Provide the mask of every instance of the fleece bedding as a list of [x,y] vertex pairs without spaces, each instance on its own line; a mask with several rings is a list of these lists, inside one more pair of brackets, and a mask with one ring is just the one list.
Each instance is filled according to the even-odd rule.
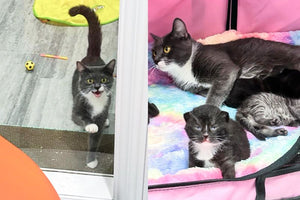
[[[184,113],[190,111],[194,108],[205,103],[205,98],[180,89],[173,85],[172,79],[165,73],[156,69],[151,57],[151,42],[149,46],[148,73],[148,86],[149,102],[156,104],[161,113],[158,116],[150,120],[148,127],[148,185],[155,185],[184,182],[198,181],[202,181],[222,178],[221,171],[217,168],[202,168],[196,167],[192,168],[188,168],[188,137],[184,130],[185,122],[183,118]],[[236,163],[236,177],[241,177],[255,173],[273,164],[294,146],[300,135],[300,127],[285,127],[288,131],[288,135],[269,138],[264,141],[257,140],[250,132],[247,132],[251,150],[250,158]],[[296,45],[300,45],[300,31],[267,33],[260,33],[242,34],[236,31],[226,31],[226,32],[203,39],[197,40],[204,44],[213,44],[220,43],[242,38],[253,37],[282,42]],[[222,105],[221,109],[228,112],[231,118],[235,120],[236,109]]]

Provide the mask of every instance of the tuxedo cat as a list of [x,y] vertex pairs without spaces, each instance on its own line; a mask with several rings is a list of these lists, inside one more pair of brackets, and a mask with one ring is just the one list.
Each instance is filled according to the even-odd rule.
[[99,145],[102,134],[103,128],[109,124],[108,117],[108,112],[111,101],[111,89],[114,81],[113,74],[115,64],[115,60],[111,60],[107,65],[100,57],[102,38],[101,27],[97,16],[92,9],[85,6],[77,6],[69,9],[69,14],[72,16],[79,14],[84,16],[88,20],[89,28],[88,40],[89,44],[86,57],[83,58],[80,63],[78,60],[76,69],[73,75],[72,86],[73,103],[72,120],[78,125],[83,127],[89,134],[88,144],[87,167],[94,168],[98,165],[98,161],[96,157],[96,152]]
[[152,50],[152,57],[158,69],[168,73],[173,79],[178,86],[184,90],[188,90],[195,93],[201,93],[201,91],[209,89],[206,101],[206,103],[219,107],[225,100],[229,94],[236,80],[241,79],[257,78],[262,79],[266,77],[279,74],[285,69],[295,70],[300,71],[300,47],[282,43],[255,38],[241,39],[221,44],[208,45],[204,45],[192,39],[188,32],[184,23],[181,19],[176,18],[173,23],[173,27],[171,32],[162,38],[151,34],[155,41]]
[[258,139],[263,140],[267,137],[274,137],[280,135],[287,135],[287,131],[283,128],[279,128],[273,129],[269,126],[280,126],[284,125],[289,126],[300,126],[300,99],[288,98],[269,93],[260,93],[247,98],[238,109],[236,116],[236,120],[240,122],[246,129],[254,134]]
[[185,129],[190,140],[189,143],[189,167],[219,167],[224,178],[235,178],[235,162],[249,158],[250,154],[250,146],[247,138],[246,133],[239,123],[230,119],[228,113],[220,110],[218,107],[206,104],[195,108],[190,112],[184,113],[184,118],[186,122]]

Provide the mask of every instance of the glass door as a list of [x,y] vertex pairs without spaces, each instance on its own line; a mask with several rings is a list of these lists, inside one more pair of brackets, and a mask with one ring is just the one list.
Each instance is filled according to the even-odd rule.
[[[99,164],[93,168],[87,166],[86,160],[88,135],[83,127],[77,126],[72,120],[72,108],[73,104],[71,83],[74,71],[76,67],[76,61],[80,61],[86,54],[88,27],[81,27],[61,26],[48,20],[39,20],[32,14],[32,6],[38,2],[18,1],[7,2],[0,0],[2,9],[0,13],[1,39],[0,56],[2,60],[0,78],[1,82],[0,87],[0,135],[16,145],[34,160],[42,169],[52,183],[62,199],[129,199],[134,200],[147,199],[146,163],[147,114],[147,75],[146,71],[147,61],[147,2],[141,2],[137,0],[121,1],[120,10],[120,19],[102,26],[103,37],[102,50],[102,57],[106,64],[109,60],[118,58],[114,75],[116,75],[113,87],[112,101],[109,111],[110,126],[103,131],[103,137],[100,144],[100,148],[96,152]],[[61,59],[41,56],[41,54],[57,55],[68,59]],[[27,62],[34,66],[33,70],[25,66]],[[96,9],[102,8],[97,5]]]

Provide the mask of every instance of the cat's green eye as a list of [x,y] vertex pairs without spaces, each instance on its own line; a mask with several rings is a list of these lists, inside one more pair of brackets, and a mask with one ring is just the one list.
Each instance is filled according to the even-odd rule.
[[101,83],[107,83],[109,81],[105,78],[102,78],[101,81]]
[[165,53],[169,53],[171,51],[171,47],[170,46],[166,46],[166,48],[165,46],[163,50],[164,52]]
[[87,83],[89,84],[93,84],[94,82],[94,80],[92,79],[87,79]]

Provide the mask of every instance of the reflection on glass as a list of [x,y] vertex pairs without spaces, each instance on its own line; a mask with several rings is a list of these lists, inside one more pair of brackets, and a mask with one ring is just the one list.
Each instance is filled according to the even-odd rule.
[[[0,4],[3,8],[0,16],[2,29],[0,35],[1,40],[0,57],[2,61],[0,77],[1,82],[0,87],[0,134],[20,148],[32,158],[40,167],[49,168],[86,171],[105,173],[113,173],[113,151],[115,92],[115,60],[117,56],[118,20],[100,27],[92,12],[82,7],[73,10],[74,19],[83,15],[91,19],[92,27],[59,26],[42,23],[33,16],[31,3],[15,2],[14,9],[9,9],[12,2],[7,2],[0,0]],[[57,55],[68,59],[63,59],[39,56],[40,54]],[[28,11],[28,14],[24,15],[24,10]]]

